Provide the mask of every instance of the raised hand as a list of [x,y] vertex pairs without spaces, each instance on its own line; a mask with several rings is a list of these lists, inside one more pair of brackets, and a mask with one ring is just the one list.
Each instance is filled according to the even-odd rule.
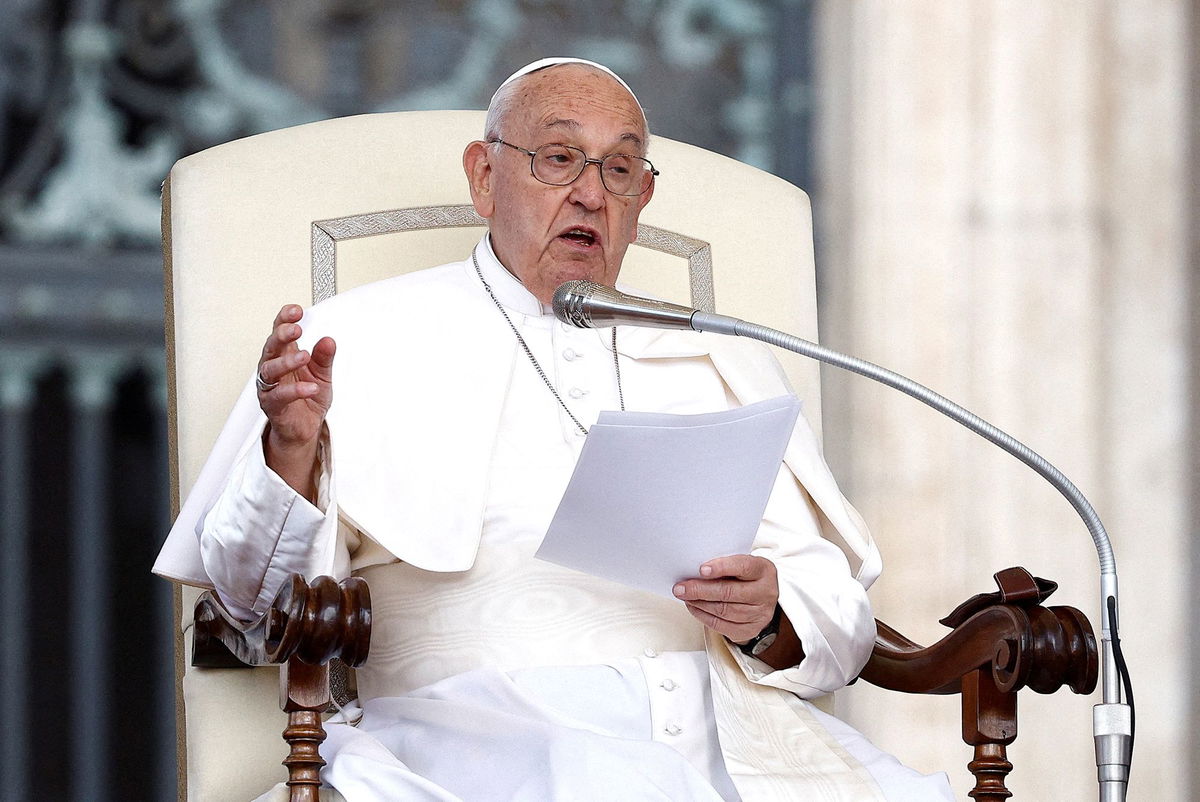
[[324,337],[314,345],[311,352],[299,349],[296,342],[303,332],[299,324],[303,311],[298,305],[284,305],[276,316],[271,333],[264,344],[257,370],[258,401],[269,421],[264,436],[264,454],[268,465],[298,492],[312,500],[316,489],[312,485],[313,468],[316,458],[318,441],[326,414],[332,402],[332,368],[336,347],[332,338]]

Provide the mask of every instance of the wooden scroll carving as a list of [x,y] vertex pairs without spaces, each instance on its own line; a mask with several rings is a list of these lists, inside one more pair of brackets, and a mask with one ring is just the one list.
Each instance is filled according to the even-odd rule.
[[1026,686],[1046,695],[1066,686],[1079,695],[1090,693],[1096,686],[1099,666],[1096,640],[1086,616],[1070,606],[1044,607],[1041,603],[1057,588],[1054,583],[1036,578],[1023,568],[1009,568],[994,575],[1000,591],[974,597],[941,621],[952,631],[933,646],[921,647],[879,621],[875,649],[860,677],[878,687],[917,694],[962,694],[962,739],[974,748],[974,759],[967,765],[977,781],[969,795],[978,802],[1000,802],[1012,796],[1004,782],[1012,767],[1005,750],[1017,737],[1017,692]]
[[289,718],[283,736],[291,751],[283,762],[287,767],[291,802],[318,802],[319,770],[325,763],[318,751],[326,736],[320,715],[330,706],[329,661],[337,657],[350,667],[360,666],[368,657],[371,623],[371,600],[366,582],[353,576],[339,583],[327,576],[318,577],[309,585],[300,574],[294,574],[278,593],[267,611],[254,622],[241,622],[231,616],[211,590],[198,599],[194,612],[193,666],[216,668],[281,664],[280,703]]

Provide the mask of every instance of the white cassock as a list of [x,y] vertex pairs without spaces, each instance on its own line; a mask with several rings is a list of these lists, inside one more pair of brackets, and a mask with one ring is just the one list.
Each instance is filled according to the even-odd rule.
[[[229,609],[247,618],[263,610],[287,574],[361,574],[371,585],[374,611],[371,659],[356,673],[364,713],[358,727],[331,725],[323,777],[352,801],[382,799],[950,799],[944,775],[921,778],[813,705],[857,675],[870,653],[875,628],[865,590],[878,574],[879,556],[858,516],[839,494],[804,420],[797,425],[752,551],[773,560],[779,572],[780,601],[805,646],[801,665],[776,671],[701,626],[678,603],[532,559],[581,450],[583,435],[546,387],[467,260],[349,291],[305,314],[303,348],[329,333],[338,343],[329,434],[317,508],[299,497],[262,464],[262,421],[251,383],[227,424],[154,569],[161,575],[216,587]],[[729,338],[621,327],[618,332],[621,384],[628,409],[688,414],[725,409],[789,392],[781,370],[763,347]],[[559,324],[494,257],[486,237],[475,250],[484,276],[566,404],[585,426],[619,403],[609,330],[583,330]]]

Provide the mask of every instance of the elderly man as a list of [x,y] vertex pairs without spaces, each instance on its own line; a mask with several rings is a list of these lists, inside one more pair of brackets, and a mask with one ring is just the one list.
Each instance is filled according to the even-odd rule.
[[[241,457],[202,521],[196,523],[205,570],[230,610],[250,618],[269,602],[285,575],[358,572],[371,582],[377,616],[370,662],[358,673],[362,707],[350,713],[358,726],[330,725],[325,778],[349,799],[934,799],[949,795],[943,778],[922,778],[872,749],[859,735],[807,702],[836,690],[856,675],[870,653],[875,629],[864,589],[878,572],[878,555],[858,518],[838,493],[803,420],[794,434],[750,554],[711,558],[675,588],[676,603],[532,559],[574,466],[587,428],[604,408],[710,413],[789,392],[776,363],[755,344],[680,332],[566,329],[547,314],[554,289],[573,278],[613,285],[655,183],[643,110],[626,84],[604,67],[571,58],[528,65],[503,84],[490,104],[484,140],[469,143],[462,158],[474,205],[490,230],[467,260],[349,291],[308,311],[284,305],[264,346],[256,378],[261,427],[247,433]],[[453,308],[461,324],[432,330],[425,320]]]

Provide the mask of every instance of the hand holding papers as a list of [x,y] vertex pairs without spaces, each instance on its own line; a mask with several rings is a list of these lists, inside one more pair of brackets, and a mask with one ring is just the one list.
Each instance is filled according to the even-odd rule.
[[536,557],[671,598],[675,582],[696,576],[700,563],[718,556],[749,553],[802,403],[794,396],[785,396],[727,411],[694,415],[604,411],[591,429],[570,481]]

